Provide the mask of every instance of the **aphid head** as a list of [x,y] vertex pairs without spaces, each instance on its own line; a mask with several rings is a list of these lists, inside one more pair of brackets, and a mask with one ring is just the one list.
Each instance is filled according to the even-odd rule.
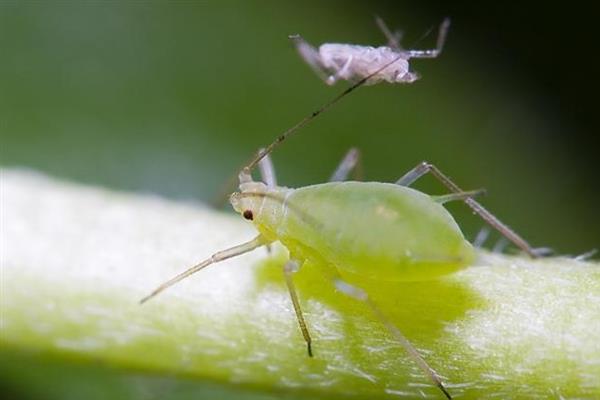
[[230,202],[235,211],[239,213],[247,220],[253,221],[264,203],[268,190],[267,186],[261,182],[248,181],[240,183],[240,192],[233,193],[230,197]]
[[277,228],[281,223],[287,209],[296,211],[298,207],[294,207],[285,201],[293,189],[278,187],[270,188],[265,184],[261,182],[247,182],[240,184],[240,192],[233,193],[230,197],[230,202],[235,210],[245,219],[252,222],[255,228],[260,231],[261,235],[269,240],[277,240]]
[[395,81],[397,83],[411,83],[419,79],[420,75],[418,73],[414,72],[410,72],[399,70],[397,72],[396,70]]

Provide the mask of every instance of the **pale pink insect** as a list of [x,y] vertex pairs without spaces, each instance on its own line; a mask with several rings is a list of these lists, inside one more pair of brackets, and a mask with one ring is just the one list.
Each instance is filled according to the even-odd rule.
[[[399,42],[401,37],[400,31],[392,33],[381,19],[377,17],[376,22],[388,40],[387,46],[376,47],[350,44],[328,43],[322,44],[318,50],[312,46],[299,35],[290,36],[301,56],[322,80],[329,85],[334,85],[339,79],[356,82],[369,76],[365,84],[370,85],[381,82],[398,83],[411,83],[420,78],[418,74],[410,71],[409,62],[410,58],[436,58],[441,54],[450,24],[449,18],[444,19],[439,28],[436,48],[425,50],[408,50],[401,47]],[[381,68],[393,62],[389,68]]]

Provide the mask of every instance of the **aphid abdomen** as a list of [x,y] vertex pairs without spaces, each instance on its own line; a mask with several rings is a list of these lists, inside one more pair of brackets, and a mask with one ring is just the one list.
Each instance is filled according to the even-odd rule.
[[452,272],[471,263],[474,256],[472,247],[466,240],[451,215],[428,195],[412,189],[390,184],[371,182],[334,182],[297,189],[288,198],[288,203],[303,212],[289,211],[282,220],[278,230],[279,239],[297,259],[309,259],[316,256],[349,272],[369,278],[394,281],[422,280]]
[[[403,77],[409,70],[409,65],[407,59],[402,58],[402,54],[388,47],[377,47],[342,44],[322,44],[319,49],[320,56],[324,66],[334,73],[341,73],[340,77],[344,79],[357,81],[375,73],[377,74],[370,78],[367,84],[371,84],[382,81],[393,83],[397,81],[399,77]],[[393,64],[378,73],[376,72],[389,63]],[[349,64],[345,66],[349,59]]]

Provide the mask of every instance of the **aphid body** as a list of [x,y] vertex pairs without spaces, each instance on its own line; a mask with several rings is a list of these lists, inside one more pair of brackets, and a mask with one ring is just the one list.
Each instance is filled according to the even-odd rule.
[[[306,342],[309,356],[312,356],[312,339],[305,321],[292,277],[306,261],[319,267],[337,290],[366,304],[408,353],[413,360],[447,398],[451,398],[440,378],[405,337],[369,298],[365,290],[348,282],[354,282],[356,277],[384,281],[428,280],[456,271],[472,263],[475,257],[474,249],[464,236],[453,218],[441,204],[454,200],[463,200],[487,221],[509,237],[515,234],[472,199],[479,191],[464,192],[430,163],[421,163],[394,183],[345,181],[347,177],[358,161],[358,152],[353,148],[342,161],[329,182],[295,189],[277,186],[273,168],[265,150],[261,150],[252,163],[239,173],[240,190],[229,197],[233,209],[252,222],[260,234],[252,240],[219,252],[161,285],[141,301],[146,301],[174,284],[208,266],[270,244],[278,240],[289,250],[290,258],[284,267],[284,275],[301,332]],[[408,186],[429,171],[454,192],[446,195],[430,196]],[[251,167],[260,161],[263,182],[255,182],[250,173]]]
[[353,148],[344,159],[329,182],[295,189],[277,186],[271,160],[262,149],[254,160],[260,163],[264,182],[254,182],[248,166],[239,173],[240,191],[230,195],[230,202],[234,209],[246,219],[252,221],[259,233],[253,240],[219,252],[161,285],[142,302],[207,266],[278,241],[288,248],[290,258],[284,267],[284,274],[301,332],[306,342],[309,356],[312,356],[311,337],[301,309],[292,276],[306,261],[319,267],[337,290],[366,303],[434,384],[450,399],[450,396],[439,377],[395,326],[388,320],[360,287],[350,284],[356,277],[384,281],[405,281],[430,279],[453,272],[470,264],[475,258],[474,249],[464,237],[455,221],[442,205],[446,201],[470,199],[480,191],[465,192],[458,189],[448,195],[430,196],[407,186],[427,172],[439,173],[436,167],[425,163],[420,164],[395,183],[344,181],[358,161],[358,152]]
[[356,82],[369,76],[364,85],[372,85],[380,82],[397,83],[411,83],[418,79],[418,74],[409,71],[409,59],[414,58],[434,58],[439,56],[443,48],[450,20],[445,18],[440,27],[436,48],[427,50],[403,50],[399,43],[400,33],[392,33],[380,18],[375,21],[388,39],[388,45],[376,47],[352,44],[328,43],[323,44],[316,49],[298,35],[290,36],[300,55],[305,61],[325,83],[332,85],[341,79]]
[[418,79],[418,74],[409,71],[408,54],[400,52],[390,47],[386,46],[377,47],[345,44],[327,43],[319,46],[319,51],[320,59],[325,69],[336,72],[336,79],[328,77],[327,82],[331,84],[337,79],[341,79],[355,82],[374,73],[383,65],[393,62],[393,65],[376,74],[365,83],[370,85],[385,81],[391,83],[411,83]]
[[[390,42],[390,46],[377,48],[338,44],[324,44],[318,52],[296,35],[294,39],[302,56],[329,84],[340,78],[357,81],[346,90],[281,134],[268,146],[260,151],[239,174],[239,191],[230,196],[231,206],[247,220],[251,220],[259,233],[254,239],[218,252],[160,285],[140,302],[145,302],[171,286],[208,266],[278,241],[289,249],[290,257],[282,270],[301,332],[307,345],[308,355],[312,356],[312,339],[305,321],[293,280],[293,274],[306,262],[318,265],[339,292],[365,303],[431,382],[441,390],[446,398],[451,398],[440,377],[428,364],[410,342],[356,283],[362,279],[385,281],[429,280],[456,271],[472,263],[475,258],[473,246],[466,240],[453,218],[442,204],[454,200],[462,200],[487,223],[532,257],[539,255],[528,243],[472,198],[481,191],[464,191],[432,164],[423,161],[394,183],[346,181],[347,177],[360,161],[357,149],[351,149],[333,174],[329,182],[295,189],[278,186],[269,154],[287,138],[338,101],[362,85],[384,81],[393,82],[407,82],[417,77],[408,70],[408,60],[412,57],[436,57],[441,51],[449,21],[445,20],[441,25],[437,48],[433,50],[402,50],[397,43],[399,35],[390,33],[382,22],[377,20]],[[431,196],[410,188],[411,184],[427,173],[431,174],[452,192],[446,195]],[[259,165],[263,183],[252,180],[251,171]]]
[[266,241],[279,241],[287,247],[292,258],[301,262],[307,260],[320,265],[333,265],[343,271],[367,278],[392,281],[422,280],[453,272],[471,263],[474,257],[473,247],[465,239],[454,219],[439,202],[444,197],[432,197],[414,189],[389,183],[348,181],[326,183],[294,189],[277,187],[269,188],[264,183],[252,182],[241,184],[242,193],[255,194],[250,196],[232,195],[231,200],[234,209],[246,217],[251,216],[253,223]]

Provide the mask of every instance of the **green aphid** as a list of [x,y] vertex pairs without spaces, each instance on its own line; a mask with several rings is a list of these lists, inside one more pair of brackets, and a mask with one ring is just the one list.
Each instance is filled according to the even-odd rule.
[[[475,258],[474,248],[466,239],[452,216],[442,205],[447,201],[462,200],[477,214],[523,251],[534,257],[538,254],[527,242],[500,221],[472,198],[482,191],[463,191],[436,167],[426,162],[421,163],[394,183],[344,181],[359,162],[359,152],[351,149],[331,177],[330,182],[296,189],[278,186],[269,155],[277,145],[336,102],[368,80],[369,75],[285,132],[265,149],[261,149],[253,160],[239,173],[239,191],[229,197],[234,209],[255,226],[259,233],[253,240],[216,253],[161,285],[140,302],[145,302],[167,288],[209,265],[237,256],[278,241],[288,249],[290,257],[284,268],[284,274],[301,332],[306,342],[308,355],[312,357],[312,340],[302,312],[292,277],[306,261],[317,265],[331,281],[332,288],[367,304],[375,316],[388,330],[425,374],[443,393],[447,398],[451,398],[441,379],[400,331],[370,299],[367,292],[343,280],[341,271],[361,277],[384,281],[405,281],[428,280],[452,273],[471,264]],[[431,173],[453,193],[441,196],[432,196],[407,187],[426,173]],[[250,173],[256,166],[260,167],[263,182],[255,182]],[[373,74],[377,74],[395,62],[391,61]]]

